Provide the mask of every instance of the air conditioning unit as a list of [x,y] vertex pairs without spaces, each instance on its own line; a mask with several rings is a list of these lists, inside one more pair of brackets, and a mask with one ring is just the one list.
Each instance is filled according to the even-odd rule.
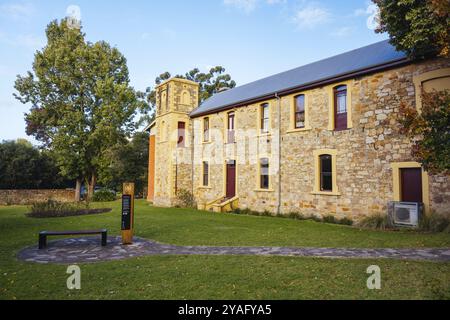
[[396,226],[401,226],[418,227],[420,218],[422,214],[423,210],[423,204],[414,202],[392,202],[389,206],[389,215],[393,224]]

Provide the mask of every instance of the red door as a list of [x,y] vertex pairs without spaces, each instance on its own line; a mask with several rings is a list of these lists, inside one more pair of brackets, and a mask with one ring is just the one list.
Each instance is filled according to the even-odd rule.
[[230,199],[231,198],[235,197],[236,193],[236,165],[234,160],[227,162],[226,175],[226,198]]
[[409,202],[423,202],[422,189],[422,173],[420,168],[402,168],[401,171],[401,193],[402,201]]

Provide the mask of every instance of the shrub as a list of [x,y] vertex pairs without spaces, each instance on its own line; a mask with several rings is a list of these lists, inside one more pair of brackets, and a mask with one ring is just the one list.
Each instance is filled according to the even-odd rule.
[[[304,215],[302,213],[296,212],[292,212],[288,213],[287,217],[292,219],[299,220],[304,220],[306,219]],[[285,215],[279,215],[283,217]]]
[[264,212],[253,211],[247,208],[245,209],[240,209],[238,208],[233,210],[233,213],[238,214],[244,215],[265,216],[290,219],[299,220],[309,220],[317,222],[323,222],[333,224],[338,224],[343,225],[352,226],[354,222],[349,218],[345,217],[341,219],[336,218],[335,216],[330,215],[324,216],[322,219],[320,216],[314,215],[305,216],[305,215],[299,212],[290,212],[287,214],[273,214],[267,210],[263,211]]
[[363,218],[359,221],[358,226],[364,228],[374,229],[379,230],[385,230],[391,227],[388,216],[386,214],[378,213],[379,214],[374,214]]
[[328,216],[324,216],[322,219],[324,223],[337,224],[338,222],[338,221],[335,216],[331,215],[326,215]]
[[250,209],[246,208],[241,210],[240,209],[240,213],[243,215],[252,215],[252,211]]
[[47,202],[34,203],[30,208],[31,212],[27,214],[29,217],[42,218],[49,218],[62,217],[82,215],[92,214],[103,213],[111,211],[111,209],[89,209],[88,203],[65,203],[52,200],[45,201]]
[[93,201],[96,202],[106,202],[115,201],[116,199],[116,195],[114,191],[107,189],[101,189],[97,191],[96,191],[93,196]]
[[341,219],[339,219],[337,223],[343,225],[352,226],[354,222],[353,221],[352,219],[345,217]]
[[419,228],[421,231],[436,232],[443,232],[450,233],[450,218],[446,216],[438,214],[435,212],[431,212],[431,213],[427,215],[423,214],[421,218],[419,224]]
[[178,207],[187,208],[196,208],[196,202],[194,196],[191,192],[187,190],[181,189],[182,190],[178,190],[176,199],[177,201],[177,205]]

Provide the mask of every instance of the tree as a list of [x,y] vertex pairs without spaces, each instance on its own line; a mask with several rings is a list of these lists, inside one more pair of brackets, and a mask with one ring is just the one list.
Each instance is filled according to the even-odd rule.
[[401,132],[409,136],[413,142],[412,155],[415,160],[423,164],[424,168],[433,173],[439,173],[450,174],[450,90],[428,93],[422,92],[422,109],[420,113],[414,108],[403,103],[401,104],[400,113],[400,122],[402,126]]
[[[187,79],[199,83],[199,104],[213,95],[224,89],[230,89],[236,87],[236,82],[232,80],[230,75],[225,73],[226,69],[221,66],[217,66],[210,69],[208,73],[203,73],[197,68],[195,68],[183,75],[176,75],[175,78]],[[146,116],[142,117],[140,121],[140,125],[145,122],[150,123],[154,120],[155,113],[154,112],[156,105],[156,90],[148,87],[146,93],[147,93],[148,109],[145,110]],[[158,85],[172,77],[170,72],[164,72],[155,79],[155,84]]]
[[133,119],[137,110],[147,108],[142,94],[135,91],[129,84],[129,75],[125,57],[115,48],[103,41],[93,43],[87,42],[81,29],[71,28],[65,20],[51,22],[46,29],[47,45],[35,54],[33,65],[33,71],[24,76],[18,76],[14,86],[19,93],[14,96],[23,103],[32,103],[31,111],[26,115],[27,133],[43,143],[43,148],[51,150],[63,175],[77,181],[77,196],[83,180],[89,185],[87,198],[91,199],[99,172],[108,161],[107,157],[109,148],[126,143],[126,139],[136,127]]
[[121,190],[123,181],[135,181],[135,189],[137,194],[143,194],[148,177],[149,140],[149,134],[146,132],[136,132],[131,140],[125,145],[111,149],[108,157],[110,160],[108,165],[100,173],[100,177],[99,182],[108,187],[117,190]]
[[0,189],[35,189],[64,188],[70,186],[68,182],[59,175],[59,171],[53,159],[44,151],[40,151],[29,142],[23,139],[19,139],[16,141],[3,141],[0,145]]
[[390,36],[391,42],[399,51],[404,51],[412,58],[421,58],[438,55],[446,57],[450,57],[450,1],[446,0],[372,0],[380,8],[380,26],[376,31],[380,33],[384,32],[388,32]]

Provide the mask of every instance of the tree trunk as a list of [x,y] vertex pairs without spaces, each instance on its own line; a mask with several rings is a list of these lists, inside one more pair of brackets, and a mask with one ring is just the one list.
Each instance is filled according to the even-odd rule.
[[92,201],[95,189],[96,183],[96,175],[94,174],[92,174],[91,179],[89,182],[88,191],[88,200],[89,202]]
[[81,179],[77,179],[76,181],[75,198],[75,202],[80,202],[81,198],[80,200],[81,186]]

